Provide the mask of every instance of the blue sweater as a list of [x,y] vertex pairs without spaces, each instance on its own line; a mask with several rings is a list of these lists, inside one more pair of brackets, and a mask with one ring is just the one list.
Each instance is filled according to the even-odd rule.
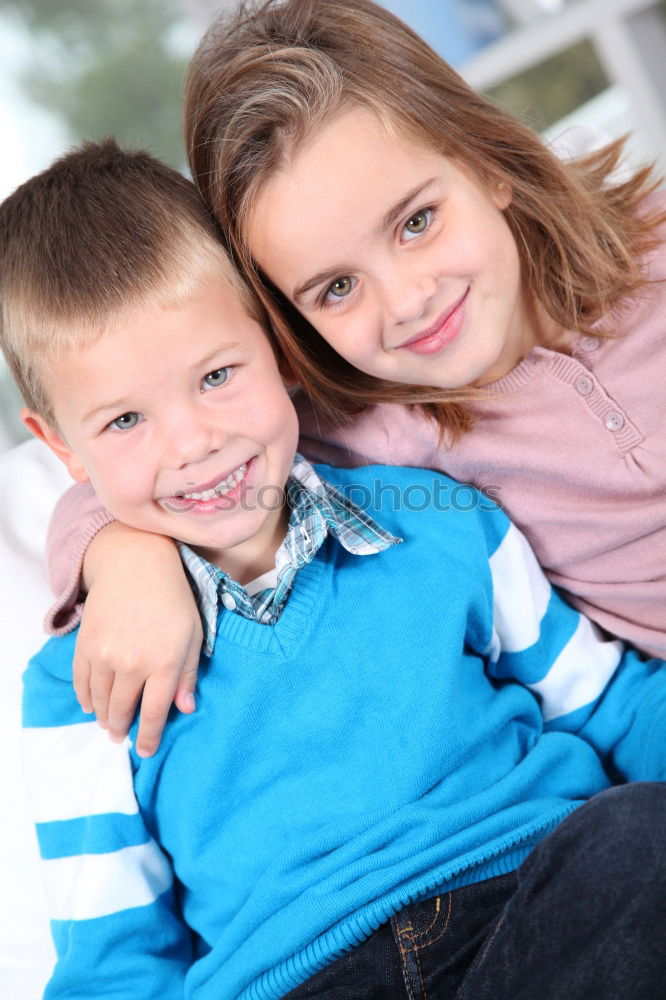
[[563,602],[546,581],[520,533],[482,497],[470,493],[472,509],[419,509],[447,477],[413,469],[322,469],[321,473],[341,489],[389,482],[412,501],[397,511],[386,491],[367,512],[404,542],[372,556],[353,556],[329,536],[312,563],[300,571],[281,619],[269,627],[221,610],[215,653],[202,659],[195,715],[171,715],[158,755],[142,761],[128,744],[114,745],[78,707],[70,681],[74,636],[52,639],[31,662],[25,676],[25,745],[58,959],[46,998],[269,1000],[283,995],[364,938],[399,908],[421,897],[513,870],[536,843],[583,801],[618,779],[663,779],[666,772],[666,676],[661,661],[645,660],[600,637],[594,626]]

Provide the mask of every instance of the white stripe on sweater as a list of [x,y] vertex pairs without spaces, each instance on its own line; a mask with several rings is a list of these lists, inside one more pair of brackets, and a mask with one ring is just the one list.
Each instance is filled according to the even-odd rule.
[[136,814],[138,808],[134,794],[127,739],[121,744],[114,744],[96,722],[92,721],[67,726],[27,728],[23,730],[23,751],[25,767],[32,804],[33,821],[40,823],[111,813]]
[[623,644],[617,640],[605,640],[596,625],[581,615],[575,632],[542,680],[527,686],[539,696],[545,721],[565,715],[592,702],[599,697],[615,672],[623,654]]
[[43,861],[44,881],[51,920],[85,920],[104,916],[135,907],[149,905],[172,884],[172,873],[166,858],[153,840],[145,844],[105,854],[88,854]]
[[497,659],[499,648],[505,652],[517,652],[531,647],[539,639],[541,622],[546,612],[551,595],[551,587],[542,570],[530,545],[515,525],[511,524],[500,545],[489,560],[493,583],[494,603],[494,639],[488,652],[491,660]]

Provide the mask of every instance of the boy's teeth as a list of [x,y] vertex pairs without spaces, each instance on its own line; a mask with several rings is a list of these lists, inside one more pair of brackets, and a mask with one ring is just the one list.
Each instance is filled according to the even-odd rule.
[[233,489],[243,478],[247,469],[247,462],[238,467],[232,474],[212,488],[203,492],[188,493],[180,494],[184,499],[191,499],[207,501],[223,495]]

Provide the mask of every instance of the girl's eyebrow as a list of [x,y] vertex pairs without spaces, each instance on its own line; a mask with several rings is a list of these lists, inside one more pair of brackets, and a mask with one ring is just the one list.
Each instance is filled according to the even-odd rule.
[[344,271],[344,264],[337,267],[330,267],[317,273],[298,286],[293,293],[293,299],[294,303],[299,303],[306,294],[313,288],[324,282],[330,283]]
[[[407,209],[413,200],[424,193],[437,182],[438,177],[431,177],[411,189],[397,202],[389,208],[376,228],[374,233],[381,235],[394,224]],[[293,294],[293,301],[298,304],[305,294],[313,288],[324,282],[331,282],[346,270],[343,265],[326,268],[307,279],[296,288]]]
[[438,177],[432,177],[417,185],[387,211],[377,228],[377,233],[381,234],[393,225],[407,209],[413,200],[422,194],[437,182]]

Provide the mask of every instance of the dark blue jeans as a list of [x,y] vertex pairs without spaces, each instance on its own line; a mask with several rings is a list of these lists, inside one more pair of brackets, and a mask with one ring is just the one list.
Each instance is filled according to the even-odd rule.
[[403,909],[361,945],[288,994],[288,1000],[524,1000],[664,1000],[666,996],[666,783],[636,783],[606,790],[575,811],[533,850],[516,872],[461,888]]

